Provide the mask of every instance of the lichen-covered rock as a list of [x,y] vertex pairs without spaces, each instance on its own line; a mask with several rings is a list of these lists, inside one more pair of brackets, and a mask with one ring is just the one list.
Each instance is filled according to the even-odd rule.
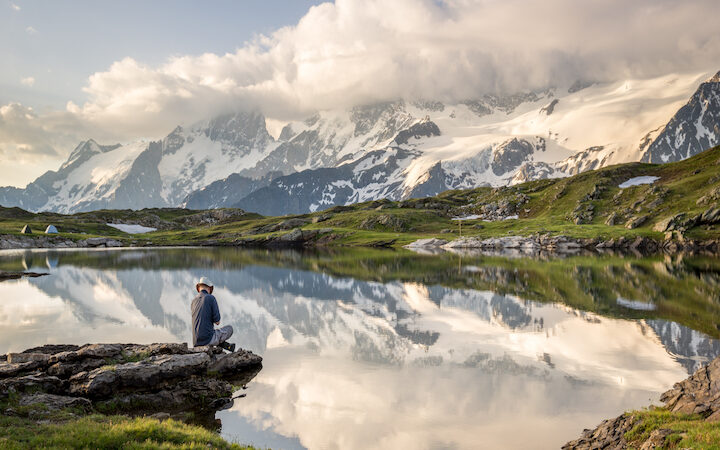
[[62,352],[66,352],[78,350],[82,346],[67,344],[47,344],[40,346],[31,348],[23,351],[22,353],[41,353],[49,355],[53,355]]
[[[685,380],[675,384],[673,388],[667,391],[661,396],[660,400],[665,403],[665,408],[674,413],[699,415],[709,422],[720,421],[720,356]],[[585,430],[580,438],[569,442],[562,449],[626,449],[628,445],[624,438],[625,433],[631,430],[639,419],[631,413],[626,413],[614,419],[606,420],[593,430]],[[670,430],[658,429],[652,431],[643,443],[635,443],[642,449],[667,448],[666,438],[671,434]]]
[[7,353],[7,362],[15,364],[16,363],[37,362],[41,362],[44,366],[48,363],[50,356],[46,354],[40,353]]
[[41,361],[27,361],[29,362],[17,363],[10,363],[8,362],[0,363],[0,379],[8,377],[12,377],[44,366],[46,364]]
[[241,372],[249,369],[261,365],[262,358],[250,352],[244,351],[240,351],[231,353],[219,355],[211,361],[208,367],[208,371],[222,375]]
[[27,375],[0,380],[0,397],[2,393],[19,392],[26,392],[39,391],[51,393],[59,393],[64,391],[65,385],[64,381],[57,377],[41,373]]
[[110,395],[119,387],[150,388],[163,380],[187,377],[193,374],[205,371],[211,358],[205,353],[193,353],[184,355],[168,355],[154,356],[142,361],[101,367],[92,371],[79,373],[70,378],[70,387],[69,392],[74,395],[80,395],[94,397],[105,397]]
[[607,218],[605,222],[605,224],[609,226],[613,226],[618,224],[620,219],[617,213],[616,212],[612,212]]
[[714,207],[716,208],[711,208],[702,213],[700,219],[700,223],[709,225],[714,224],[720,222],[720,207]]
[[569,442],[562,447],[563,450],[585,450],[608,449],[619,449],[627,447],[627,443],[623,435],[632,428],[634,421],[631,415],[624,414],[614,419],[605,420],[596,428],[592,430],[585,429],[580,438]]
[[97,401],[98,409],[103,410],[113,409],[118,410],[129,410],[135,408],[140,408],[150,410],[158,409],[156,405],[162,405],[162,410],[170,412],[186,409],[190,406],[193,409],[221,409],[232,401],[233,385],[227,381],[212,377],[204,378],[194,376],[189,379],[169,384],[165,384],[162,388],[148,392],[122,392],[114,394],[108,398]]
[[413,242],[405,246],[407,248],[417,248],[436,247],[440,247],[448,243],[448,241],[443,239],[430,238],[428,239],[420,239]]
[[5,362],[0,362],[0,398],[8,399],[11,393],[17,393],[23,399],[21,405],[45,404],[50,408],[78,407],[86,409],[93,404],[107,412],[118,410],[133,412],[180,411],[193,410],[212,423],[215,410],[232,405],[232,386],[249,382],[262,368],[262,358],[248,351],[242,350],[227,354],[217,347],[188,348],[186,344],[173,343],[145,344],[96,344],[80,346],[51,345],[33,348],[26,352],[3,355]]
[[642,216],[632,217],[626,222],[625,227],[629,229],[634,229],[642,225],[647,221],[648,217],[648,216],[644,215]]
[[394,215],[386,214],[368,217],[360,223],[359,228],[365,230],[373,230],[377,228],[388,228],[394,231],[407,231],[408,227],[408,223],[403,219]]
[[700,369],[687,379],[675,384],[673,388],[662,395],[661,399],[670,411],[688,414],[698,414],[706,417],[713,416],[713,420],[720,419],[720,358],[716,358],[709,364]]
[[594,217],[594,205],[590,203],[579,203],[573,211],[570,216],[571,221],[575,224],[579,225],[591,223]]
[[63,379],[67,379],[76,374],[82,372],[90,371],[108,364],[105,359],[98,359],[92,358],[76,361],[60,361],[48,367],[47,372],[50,375],[58,377]]
[[21,396],[18,402],[20,406],[26,406],[41,405],[48,410],[58,410],[66,408],[80,408],[86,411],[90,411],[92,407],[90,400],[80,397],[74,397],[44,393],[37,393],[33,394]]
[[663,232],[676,230],[681,223],[686,214],[681,213],[659,220],[654,226],[652,231]]
[[123,344],[93,344],[84,346],[76,350],[56,353],[49,358],[49,363],[54,364],[58,362],[70,362],[88,358],[113,358],[119,356],[124,348]]

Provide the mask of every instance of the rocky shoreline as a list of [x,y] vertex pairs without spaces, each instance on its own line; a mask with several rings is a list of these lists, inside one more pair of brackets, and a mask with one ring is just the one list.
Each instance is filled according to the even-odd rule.
[[[482,239],[474,237],[461,237],[451,241],[435,238],[421,239],[403,247],[417,251],[455,251],[475,249],[488,251],[509,249],[531,254],[536,252],[565,253],[577,252],[581,250],[599,252],[611,250],[625,252],[638,252],[643,254],[660,253],[692,253],[697,252],[720,253],[720,240],[695,240],[671,235],[660,241],[646,237],[608,239],[596,238],[581,239],[558,235],[537,234],[528,236],[507,236]],[[175,245],[262,248],[280,248],[319,247],[326,246],[342,236],[334,233],[332,229],[306,230],[296,228],[286,232],[260,238],[242,237],[230,242],[215,240],[206,240]],[[141,241],[122,242],[112,238],[98,237],[75,241],[66,238],[45,236],[31,237],[23,237],[11,235],[0,235],[0,249],[71,248],[97,248],[150,247],[161,246],[145,240]],[[366,245],[375,247],[392,247],[396,239],[386,241],[373,241]]]
[[[720,356],[686,379],[676,384],[662,395],[660,399],[664,404],[663,409],[671,413],[687,415],[691,414],[699,416],[700,420],[705,423],[718,423],[720,419]],[[575,449],[581,450],[600,449],[623,449],[628,448],[630,444],[635,448],[644,449],[665,448],[673,442],[673,436],[682,437],[683,432],[667,427],[659,427],[649,432],[646,437],[632,443],[626,441],[626,434],[642,424],[642,419],[639,414],[628,412],[613,419],[605,420],[593,430],[585,430],[580,438],[569,442],[562,447],[566,450]]]
[[661,252],[665,253],[696,252],[704,251],[714,253],[720,252],[720,241],[713,240],[703,241],[685,239],[681,240],[671,239],[660,241],[645,237],[630,239],[623,237],[616,239],[604,240],[600,238],[578,239],[562,236],[538,235],[529,236],[511,236],[483,239],[472,237],[463,237],[450,241],[439,239],[420,239],[404,247],[413,250],[425,250],[432,249],[448,251],[454,251],[466,249],[496,250],[509,249],[532,253],[541,251],[545,252],[570,253],[584,250],[600,252],[605,250],[628,251],[648,254]]
[[108,414],[154,415],[161,417],[191,418],[194,423],[213,425],[215,412],[233,405],[233,393],[250,381],[262,368],[262,358],[244,349],[229,354],[216,347],[188,348],[187,344],[161,343],[147,345],[127,344],[47,345],[0,356],[0,401],[7,405],[0,413],[4,415],[20,415],[30,407],[31,419],[41,420],[54,410],[70,408],[86,413],[97,412]]

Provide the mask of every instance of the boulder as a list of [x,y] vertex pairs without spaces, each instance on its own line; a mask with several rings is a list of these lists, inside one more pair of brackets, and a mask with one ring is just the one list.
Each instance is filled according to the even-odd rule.
[[205,371],[211,358],[205,353],[193,353],[184,355],[168,355],[154,356],[142,361],[101,367],[88,372],[82,372],[70,377],[70,393],[74,395],[86,395],[92,397],[101,397],[108,396],[118,387],[150,388],[163,380],[187,377],[193,374]]
[[68,408],[79,408],[87,412],[92,409],[92,405],[89,399],[78,397],[74,397],[59,395],[44,393],[37,393],[33,394],[21,396],[18,402],[20,406],[26,406],[41,405],[48,410],[53,411]]
[[70,362],[71,361],[63,361],[57,362],[48,367],[47,372],[50,375],[58,377],[63,379],[67,379],[76,374],[82,372],[90,371],[108,364],[105,359],[94,359],[88,359]]
[[436,247],[440,247],[448,243],[448,240],[433,238],[427,239],[420,239],[413,242],[405,246],[407,248],[419,248]]
[[653,226],[653,231],[661,232],[672,231],[677,229],[678,225],[682,223],[683,218],[685,217],[685,213],[680,213],[660,220]]
[[208,369],[209,372],[216,373],[224,375],[246,371],[246,370],[260,366],[262,362],[262,358],[259,356],[247,351],[241,350],[232,353],[224,354],[218,356],[209,364]]
[[400,232],[403,231],[407,231],[408,227],[407,222],[403,219],[394,215],[386,214],[372,216],[367,218],[360,223],[359,228],[365,230],[373,230],[379,227],[382,228],[388,228],[394,231]]
[[617,225],[618,221],[619,223],[619,218],[617,214],[618,213],[612,212],[607,218],[605,222],[606,225],[611,226]]
[[41,374],[33,374],[0,380],[0,392],[23,392],[42,391],[52,393],[59,393],[63,391],[65,385],[64,381],[57,377],[39,373]]
[[312,218],[312,223],[314,224],[318,223],[323,222],[332,218],[332,214],[324,213],[319,215]]
[[39,361],[27,361],[29,362],[17,363],[10,363],[8,362],[0,363],[0,379],[19,375],[25,372],[31,371],[44,366],[46,363]]
[[43,365],[47,364],[51,356],[46,354],[40,353],[7,353],[7,363],[24,363],[28,362],[35,361],[43,363]]
[[81,241],[85,246],[90,247],[122,247],[123,245],[122,243],[114,239],[103,237],[97,237],[93,238],[89,238]]
[[49,358],[50,365],[59,362],[68,362],[75,361],[86,358],[113,358],[120,355],[124,348],[123,344],[92,344],[80,348],[76,350],[56,353]]
[[[665,403],[665,409],[675,413],[700,415],[707,422],[714,422],[720,420],[720,364],[719,356],[685,380],[675,384],[673,388],[662,394],[660,400]],[[579,439],[568,442],[562,449],[592,449],[627,448],[628,444],[623,435],[634,427],[639,419],[631,413],[626,413],[614,419],[606,420],[593,430],[585,430]],[[639,444],[640,449],[666,448],[667,444],[666,439],[670,434],[669,430],[657,429],[652,431],[645,441]]]
[[86,410],[93,406],[105,407],[107,411],[153,412],[170,410],[195,411],[200,409],[209,422],[213,421],[214,411],[231,405],[233,385],[248,383],[262,368],[262,358],[248,351],[242,350],[227,354],[217,347],[188,348],[186,344],[162,343],[148,345],[126,344],[97,344],[81,346],[41,346],[22,353],[13,353],[2,358],[10,361],[0,362],[0,398],[7,399],[10,393],[20,394],[21,406],[44,404],[49,408],[79,407]]
[[63,344],[46,344],[41,346],[31,348],[24,351],[21,353],[41,353],[51,355],[62,352],[69,351],[74,351],[80,349],[81,347],[77,345]]
[[628,415],[622,415],[617,418],[603,421],[598,427],[592,430],[587,429],[583,431],[581,438],[567,443],[561,448],[564,450],[585,450],[608,449],[619,449],[628,447],[624,436],[626,432],[630,430],[634,423],[632,416]]
[[712,416],[714,420],[720,419],[720,384],[720,358],[716,358],[711,363],[695,372],[691,377],[674,385],[672,389],[664,393],[660,398],[670,411],[687,414],[698,414],[705,417]]
[[700,223],[710,225],[720,222],[720,207],[714,207],[716,208],[711,208],[702,213],[700,217]]
[[648,217],[648,216],[645,215],[641,216],[632,217],[626,222],[625,227],[629,229],[634,229],[642,225],[647,221]]
[[131,410],[139,408],[150,411],[159,409],[171,412],[190,409],[194,411],[206,409],[222,409],[230,403],[233,390],[233,385],[227,381],[215,378],[200,378],[196,377],[178,382],[150,392],[115,392],[110,398],[98,400],[96,404],[98,409]]

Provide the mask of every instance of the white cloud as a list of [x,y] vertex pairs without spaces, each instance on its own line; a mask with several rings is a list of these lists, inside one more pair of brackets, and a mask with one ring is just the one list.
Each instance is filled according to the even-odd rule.
[[82,105],[69,105],[69,110],[98,125],[121,127],[127,132],[147,135],[227,109],[258,107],[271,117],[301,116],[309,111],[405,97],[421,97],[445,100],[475,97],[487,92],[509,92],[570,83],[578,79],[605,80],[656,75],[681,70],[710,70],[720,59],[720,38],[712,21],[720,14],[720,3],[715,0],[676,1],[672,0],[604,1],[548,0],[542,3],[529,0],[481,1],[459,0],[339,0],[311,8],[296,26],[283,28],[269,36],[261,36],[232,53],[174,57],[158,67],[149,67],[129,58],[114,63],[107,71],[92,74],[85,89],[90,100]]
[[29,34],[36,34],[37,32],[37,31],[34,27],[30,26],[29,26],[27,27],[26,28],[26,32]]
[[20,11],[21,9],[22,8],[18,5],[14,3],[10,3],[10,7],[14,10],[16,11]]
[[[648,77],[667,73],[716,70],[720,56],[720,35],[714,22],[720,14],[720,3],[716,0],[583,0],[392,0],[341,0],[312,7],[296,25],[281,29],[268,36],[260,36],[231,53],[172,57],[159,66],[148,66],[129,57],[115,62],[107,70],[90,75],[86,87],[87,101],[82,104],[67,103],[66,112],[45,113],[52,120],[75,128],[42,127],[44,132],[112,140],[127,140],[139,137],[159,138],[178,124],[187,124],[233,109],[260,108],[267,116],[279,119],[300,118],[317,109],[338,108],[384,100],[419,97],[450,101],[476,97],[492,92],[509,92],[567,84],[579,79],[599,81]],[[33,134],[26,135],[35,150],[49,144],[49,138],[39,142]],[[75,142],[59,148],[68,152]],[[4,139],[0,129],[0,147]]]
[[20,80],[21,84],[26,85],[24,86],[32,87],[33,86],[35,82],[35,78],[30,76],[31,77],[27,77],[23,78]]
[[89,131],[74,115],[64,112],[46,112],[40,115],[32,108],[16,103],[11,103],[0,107],[0,157],[6,158],[10,156],[19,161],[25,161],[39,155],[48,156],[56,156],[59,149],[66,148],[76,145],[82,135]]

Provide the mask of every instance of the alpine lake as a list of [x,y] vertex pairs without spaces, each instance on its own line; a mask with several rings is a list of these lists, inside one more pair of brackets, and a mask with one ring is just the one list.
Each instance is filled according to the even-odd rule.
[[402,250],[247,250],[232,248],[157,248],[149,249],[1,251],[0,270],[46,272],[47,276],[0,282],[0,354],[49,343],[152,342],[191,342],[190,309],[195,280],[203,275],[213,280],[223,325],[231,324],[236,332],[229,341],[263,356],[263,368],[231,408],[217,413],[222,436],[231,441],[276,449],[443,448],[556,448],[607,418],[657,402],[660,394],[720,353],[720,258],[711,256],[663,255],[652,256],[599,254],[555,255],[420,254]]

